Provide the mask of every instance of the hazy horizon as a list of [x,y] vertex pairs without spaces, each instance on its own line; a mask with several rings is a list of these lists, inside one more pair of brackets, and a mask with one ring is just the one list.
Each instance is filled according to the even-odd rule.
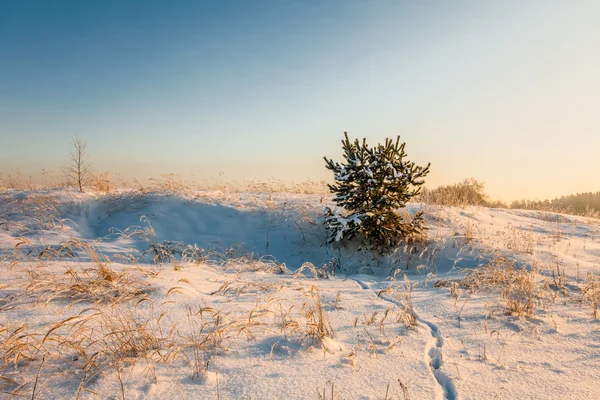
[[485,182],[489,196],[509,201],[524,198],[551,198],[572,193],[600,191],[592,172],[599,171],[600,121],[600,52],[599,1],[574,1],[485,2],[297,1],[225,2],[9,1],[0,3],[0,174],[17,167],[26,175],[40,175],[42,168],[55,171],[65,162],[71,139],[77,135],[88,140],[90,161],[97,171],[119,172],[124,179],[155,177],[163,173],[176,173],[186,179],[319,181],[332,179],[321,157],[341,158],[340,140],[346,130],[352,138],[366,137],[371,145],[401,134],[410,160],[420,164],[432,163],[426,186],[454,183],[470,176]]

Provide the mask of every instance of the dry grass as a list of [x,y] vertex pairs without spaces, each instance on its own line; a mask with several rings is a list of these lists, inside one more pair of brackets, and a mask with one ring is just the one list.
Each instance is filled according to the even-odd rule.
[[587,276],[585,281],[585,285],[582,290],[581,304],[589,303],[591,307],[592,311],[593,318],[596,319],[598,318],[598,309],[600,302],[600,278],[596,275],[590,272]]
[[18,167],[10,170],[7,174],[0,174],[0,189],[12,189],[29,190],[33,189],[32,177],[23,175]]
[[[257,324],[250,318],[241,318],[206,305],[198,306],[187,306],[187,326],[169,320],[167,311],[159,308],[157,312],[139,312],[141,300],[109,306],[101,305],[85,309],[74,315],[47,324],[35,331],[24,325],[14,326],[0,325],[0,391],[14,396],[33,395],[36,380],[64,373],[60,378],[65,383],[74,380],[80,381],[76,397],[87,391],[87,387],[103,377],[116,377],[121,383],[121,398],[127,398],[121,377],[124,370],[142,360],[149,366],[159,363],[190,368],[190,377],[201,378],[208,372],[210,360],[229,349],[235,339],[241,336],[253,338],[252,328]],[[47,372],[34,380],[29,376],[21,376],[16,368],[32,363]]]
[[321,296],[317,286],[313,285],[310,290],[304,293],[305,300],[301,308],[305,318],[304,334],[314,342],[317,341],[324,348],[326,348],[325,341],[328,338],[332,338],[334,333],[333,329],[322,306]]
[[39,335],[32,333],[26,324],[13,325],[8,324],[4,325],[0,325],[0,372],[11,364],[16,367],[31,361],[35,360],[39,349],[37,346],[40,340]]
[[113,304],[139,298],[147,293],[151,288],[142,275],[131,269],[116,270],[108,257],[101,257],[91,245],[77,241],[72,244],[71,248],[83,249],[90,258],[92,267],[88,267],[84,264],[78,263],[63,263],[64,272],[57,272],[55,267],[49,267],[46,262],[38,261],[31,267],[24,268],[27,276],[28,283],[25,288],[25,293],[38,297],[37,301],[47,304],[52,300],[63,299],[70,299],[72,303],[84,301],[95,303],[109,303]]
[[41,376],[39,371],[33,382],[30,377],[21,377],[19,372],[15,368],[24,363],[37,363],[41,372],[42,367],[52,375],[69,371],[62,379],[66,380],[81,379],[77,396],[78,398],[85,386],[101,377],[111,373],[119,373],[129,360],[145,357],[163,358],[160,349],[164,351],[166,340],[155,326],[148,322],[141,322],[131,310],[120,308],[104,308],[102,309],[87,309],[76,315],[71,316],[45,326],[45,330],[32,331],[25,324],[18,327],[0,327],[0,336],[3,340],[0,346],[0,373],[4,373],[6,380],[4,387],[0,382],[0,387],[5,394],[10,389],[11,396],[19,396],[24,392],[32,391],[31,398],[35,396],[35,389]]
[[335,263],[325,263],[322,267],[318,268],[313,264],[309,262],[305,262],[293,274],[294,278],[306,277],[304,276],[307,271],[311,273],[313,278],[317,279],[327,279],[330,277],[335,275],[336,265]]
[[534,241],[533,234],[531,230],[524,229],[521,227],[516,228],[508,225],[504,238],[506,248],[507,248],[517,253],[521,253],[532,254],[534,249]]
[[13,226],[20,227],[20,231],[15,234],[20,236],[24,236],[38,230],[53,230],[64,227],[64,221],[61,217],[61,213],[58,202],[50,196],[36,193],[29,193],[25,192],[17,196],[10,194],[0,194],[0,216],[5,221],[10,221]]
[[[503,257],[499,256],[493,259],[488,263],[468,271],[464,277],[458,283],[458,287],[473,292],[487,289],[500,290],[500,299],[504,302],[506,312],[513,315],[526,316],[531,316],[536,307],[544,297],[542,289],[538,283],[540,279],[539,271],[535,266],[529,269],[518,265],[515,261],[511,261]],[[457,286],[450,285],[456,296]],[[443,282],[438,282],[436,286],[442,286]]]
[[253,181],[244,181],[213,179],[207,179],[188,181],[176,174],[168,173],[170,174],[163,174],[157,178],[149,178],[147,186],[143,184],[135,178],[133,187],[140,192],[145,193],[153,193],[172,194],[186,196],[197,196],[197,192],[210,191],[217,191],[227,193],[276,193],[299,194],[316,194],[326,196],[330,194],[326,181],[319,181],[287,182],[273,178],[263,181],[251,180]]
[[387,298],[391,298],[393,302],[399,307],[399,311],[396,311],[395,315],[394,322],[403,324],[406,329],[414,329],[418,324],[412,301],[412,293],[417,286],[416,282],[413,284],[407,276],[403,273],[403,284],[395,285],[396,276],[401,272],[397,269],[391,283],[387,288],[381,290],[377,293],[378,297]]
[[97,263],[94,267],[88,268],[84,267],[80,264],[66,266],[64,272],[58,273],[46,268],[42,265],[26,271],[30,282],[25,289],[26,294],[37,296],[38,300],[47,304],[52,300],[63,299],[69,299],[77,302],[84,301],[95,303],[117,303],[137,298],[150,290],[149,286],[140,275],[136,276],[130,271],[124,271],[118,272],[110,267],[108,263]]
[[101,193],[110,193],[114,190],[116,186],[114,182],[116,177],[115,175],[108,172],[102,172],[104,173],[96,172],[91,172],[91,185],[94,191]]

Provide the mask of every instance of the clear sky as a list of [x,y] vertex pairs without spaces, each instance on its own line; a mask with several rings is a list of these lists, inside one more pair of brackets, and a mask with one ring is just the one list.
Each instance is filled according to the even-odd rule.
[[343,130],[374,143],[399,133],[406,142],[409,158],[421,164],[432,163],[428,186],[454,182],[470,176],[486,182],[487,191],[494,197],[510,200],[523,197],[540,198],[600,189],[600,0],[456,1],[319,1],[297,0],[249,1],[59,1],[0,0],[0,173],[18,166],[25,174],[39,174],[42,168],[55,169],[64,162],[71,138],[77,135],[88,139],[90,158],[95,168],[142,179],[168,172],[203,178],[313,180],[330,178],[321,156],[340,157]]

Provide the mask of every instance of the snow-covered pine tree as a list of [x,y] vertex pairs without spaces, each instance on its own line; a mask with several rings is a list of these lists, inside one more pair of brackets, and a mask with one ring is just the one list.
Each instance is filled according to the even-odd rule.
[[328,208],[326,209],[325,224],[328,231],[328,243],[357,238],[364,241],[374,250],[381,252],[388,252],[402,241],[410,241],[420,233],[424,221],[421,211],[407,221],[400,211],[412,197],[419,194],[423,179],[429,171],[430,163],[424,168],[406,160],[405,143],[400,141],[400,136],[394,141],[390,139],[372,148],[368,146],[365,139],[351,142],[346,131],[342,142],[345,162],[341,164],[325,157],[326,167],[334,173],[335,183],[328,185],[331,192],[335,194],[334,202],[346,211],[343,216]]

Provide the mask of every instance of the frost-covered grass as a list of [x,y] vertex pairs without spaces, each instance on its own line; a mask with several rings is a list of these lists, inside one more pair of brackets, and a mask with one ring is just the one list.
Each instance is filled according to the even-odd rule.
[[0,398],[312,398],[316,399],[539,398],[596,398],[600,336],[598,306],[600,299],[600,226],[597,220],[536,211],[412,205],[411,210],[423,209],[428,222],[427,240],[417,245],[403,246],[382,258],[356,248],[327,247],[321,219],[329,200],[318,194],[167,190],[149,191],[120,191],[113,194],[9,190],[0,194]]

